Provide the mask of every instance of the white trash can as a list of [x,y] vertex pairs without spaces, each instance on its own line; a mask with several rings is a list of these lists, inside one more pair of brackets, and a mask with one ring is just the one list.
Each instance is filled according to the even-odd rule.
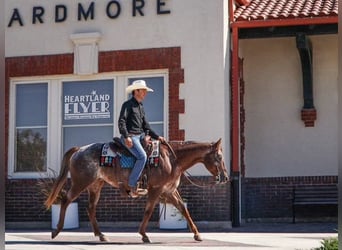
[[[172,204],[164,203],[160,203],[159,206],[159,217],[160,215],[159,225],[160,229],[186,229],[187,227],[187,222],[186,220],[176,207],[175,208]],[[187,203],[184,203],[185,207],[187,207]]]
[[[77,202],[73,202],[72,204],[71,202],[67,208],[64,222],[64,226],[63,229],[69,229],[78,228],[79,226],[78,204]],[[59,219],[61,205],[59,204],[53,204],[52,207],[51,214],[52,218],[51,223],[51,228],[56,230]]]

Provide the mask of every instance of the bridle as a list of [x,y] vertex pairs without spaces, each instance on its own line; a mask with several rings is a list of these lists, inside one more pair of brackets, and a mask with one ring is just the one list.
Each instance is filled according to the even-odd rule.
[[222,163],[223,158],[222,155],[220,155],[216,150],[214,158],[215,159],[215,163],[214,163],[216,167],[218,175],[217,173],[216,177],[215,175],[216,181],[217,184],[221,183],[221,173],[220,168],[219,168]]
[[187,171],[184,172],[183,175],[192,185],[202,188],[211,187],[217,184],[221,183],[221,176],[220,167],[222,160],[222,155],[220,155],[216,149],[212,147],[212,151],[215,150],[215,154],[214,158],[215,162],[214,164],[217,170],[217,174],[215,177],[215,182],[213,182],[205,184],[198,184],[189,178],[193,176]]

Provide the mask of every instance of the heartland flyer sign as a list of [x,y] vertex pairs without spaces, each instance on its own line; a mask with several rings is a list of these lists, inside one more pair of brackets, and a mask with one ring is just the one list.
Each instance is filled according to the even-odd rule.
[[91,124],[108,123],[113,123],[113,80],[97,80],[95,81],[88,81],[66,82],[63,83],[63,125]]

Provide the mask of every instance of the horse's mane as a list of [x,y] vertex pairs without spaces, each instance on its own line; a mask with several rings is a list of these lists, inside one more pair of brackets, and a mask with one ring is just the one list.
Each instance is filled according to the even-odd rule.
[[195,149],[199,149],[201,148],[206,149],[212,145],[211,143],[206,143],[195,141],[171,141],[168,143],[172,146],[173,150],[178,151],[187,152],[191,151]]
[[169,141],[170,144],[175,145],[185,146],[194,145],[207,145],[211,143],[201,142],[191,140],[189,141]]

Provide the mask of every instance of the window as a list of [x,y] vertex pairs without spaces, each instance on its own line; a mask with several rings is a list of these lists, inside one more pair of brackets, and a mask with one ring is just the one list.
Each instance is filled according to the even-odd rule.
[[16,109],[15,115],[16,132],[15,155],[15,165],[14,172],[39,172],[46,171],[47,166],[46,162],[47,158],[47,101],[48,87],[47,83],[36,83],[34,84],[20,84],[16,85]]
[[126,86],[136,79],[144,79],[153,90],[144,101],[144,108],[151,126],[158,134],[167,137],[167,122],[168,99],[166,73],[145,72],[139,72],[134,74],[97,74],[95,78],[90,77],[68,76],[58,76],[35,79],[16,78],[11,80],[9,122],[8,171],[8,178],[41,178],[45,176],[51,176],[52,172],[59,173],[62,156],[68,149],[74,146],[81,146],[96,142],[109,142],[113,136],[120,136],[117,124],[119,114],[122,103],[128,98],[125,91]]
[[138,78],[129,78],[129,84],[136,80],[141,79],[146,81],[146,85],[154,90],[152,93],[148,93],[148,95],[143,102],[145,112],[152,129],[159,135],[164,136],[164,81],[163,77],[142,77]]
[[63,132],[63,152],[74,146],[80,146],[89,144],[95,142],[102,142],[110,140],[113,135],[113,80],[97,80],[93,81],[85,81],[63,82],[62,110]]

